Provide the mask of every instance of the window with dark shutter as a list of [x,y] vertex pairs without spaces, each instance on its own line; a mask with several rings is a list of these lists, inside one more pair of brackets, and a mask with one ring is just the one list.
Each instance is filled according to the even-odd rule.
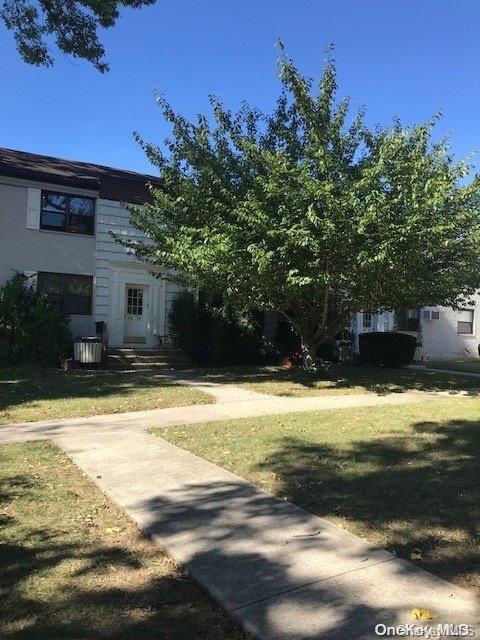
[[60,309],[67,315],[91,315],[92,311],[92,299],[93,277],[80,275],[49,273],[42,272],[38,274],[38,289],[47,294],[52,303]]

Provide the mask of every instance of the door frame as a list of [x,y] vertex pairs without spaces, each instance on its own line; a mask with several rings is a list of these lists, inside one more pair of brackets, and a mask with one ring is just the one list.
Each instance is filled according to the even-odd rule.
[[118,264],[110,263],[110,273],[109,318],[107,324],[109,335],[109,344],[113,347],[124,347],[125,325],[126,285],[147,287],[146,294],[144,301],[147,305],[146,314],[146,342],[136,345],[140,348],[155,348],[159,342],[157,336],[163,335],[165,331],[165,313],[166,281],[162,278],[153,276],[143,264]]

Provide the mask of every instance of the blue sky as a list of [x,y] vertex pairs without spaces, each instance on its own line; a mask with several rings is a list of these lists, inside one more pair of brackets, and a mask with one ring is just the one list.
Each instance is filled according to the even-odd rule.
[[1,146],[151,172],[151,168],[131,136],[135,129],[146,139],[160,144],[168,133],[152,94],[154,88],[164,93],[176,109],[189,117],[208,110],[208,93],[217,93],[231,109],[237,107],[243,99],[268,111],[280,91],[275,67],[277,54],[274,44],[279,36],[286,42],[288,52],[304,72],[317,78],[322,70],[325,46],[335,43],[341,95],[350,94],[353,106],[365,105],[369,123],[387,124],[395,114],[406,124],[427,120],[439,108],[444,115],[437,129],[439,136],[451,132],[453,151],[460,158],[480,148],[480,3],[476,0],[340,0],[336,3],[319,0],[159,0],[152,8],[125,11],[116,26],[101,35],[112,71],[103,76],[87,63],[74,63],[57,54],[54,68],[32,68],[19,59],[10,34],[0,26],[0,99]]

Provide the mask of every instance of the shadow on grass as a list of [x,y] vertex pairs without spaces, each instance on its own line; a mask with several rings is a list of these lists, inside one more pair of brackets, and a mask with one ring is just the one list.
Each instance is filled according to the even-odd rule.
[[127,397],[142,389],[150,389],[156,386],[163,388],[174,388],[179,391],[178,385],[174,385],[171,379],[164,375],[152,372],[130,371],[79,371],[71,372],[49,369],[4,368],[0,370],[0,411],[8,410],[29,403],[34,403],[38,401],[75,398],[96,399],[105,399],[114,396]]
[[388,368],[333,364],[320,374],[311,374],[299,369],[287,369],[279,367],[235,367],[213,370],[203,369],[199,373],[208,379],[227,384],[259,383],[267,387],[279,383],[286,385],[284,389],[280,387],[276,390],[272,387],[268,392],[284,396],[296,396],[294,392],[288,389],[289,384],[298,385],[307,389],[321,388],[327,391],[337,390],[346,392],[356,387],[362,387],[365,391],[380,394],[405,392],[414,390],[419,391],[452,391],[469,389],[473,396],[477,394],[480,383],[467,376],[454,375],[429,371],[418,371],[410,369],[386,369]]
[[[138,540],[142,547],[131,549],[120,544],[85,544],[82,540],[66,542],[62,531],[33,528],[4,513],[0,521],[0,537],[4,542],[0,546],[0,600],[1,638],[7,640],[177,640],[248,640],[246,636],[207,595],[198,589],[186,575],[172,565],[164,576],[151,577],[155,570],[155,563],[161,561],[162,553],[153,549],[145,551],[146,541]],[[35,486],[35,478],[26,475],[9,478],[2,486],[2,504],[7,506]],[[25,535],[21,542],[11,533],[16,526],[25,529]],[[145,558],[147,552],[151,557]]]
[[355,532],[378,542],[402,557],[409,559],[412,552],[422,555],[421,565],[444,578],[480,590],[480,421],[453,420],[444,423],[420,422],[413,426],[415,437],[406,435],[355,442],[347,449],[312,443],[293,437],[286,437],[278,441],[278,450],[262,463],[259,468],[271,471],[276,479],[275,492],[318,516],[340,518],[353,525]]
[[[177,550],[192,573],[207,578],[212,590],[232,614],[243,620],[255,609],[254,631],[261,637],[342,640],[373,636],[375,623],[397,624],[413,606],[436,607],[435,593],[418,603],[416,593],[421,588],[421,576],[407,563],[385,562],[371,544],[357,546],[348,539],[340,554],[351,570],[362,569],[367,579],[345,580],[346,566],[330,562],[319,566],[324,579],[305,586],[309,567],[309,553],[332,551],[335,559],[340,544],[325,523],[312,522],[309,515],[241,480],[197,482],[186,479],[165,493],[135,504],[135,508],[150,520],[147,530],[169,548]],[[11,640],[243,640],[247,637],[213,611],[205,613],[206,601],[184,576],[154,580],[141,587],[132,582],[110,587],[98,570],[118,571],[137,566],[137,559],[124,547],[83,548],[81,544],[55,541],[55,531],[35,530],[19,544],[7,543],[3,554],[2,586],[8,595],[3,604],[4,639]],[[363,482],[353,481],[342,468],[350,458],[329,448],[320,448],[287,438],[277,453],[263,464],[280,475],[282,493],[302,505],[301,485],[313,488],[318,500],[317,511],[328,516],[336,506],[368,522],[386,524],[396,518],[399,523],[398,499],[408,491],[398,483],[411,483],[410,508],[405,515],[410,529],[428,525],[433,514],[427,504],[427,515],[421,511],[415,491],[429,485],[421,467],[421,458],[427,456],[427,470],[437,460],[454,454],[445,471],[445,485],[437,484],[430,499],[441,500],[445,489],[466,488],[460,478],[472,457],[469,445],[474,444],[475,425],[451,423],[438,432],[438,442],[415,453],[412,473],[405,469],[410,459],[407,442],[397,441],[360,445],[351,455],[378,468],[363,472]],[[29,580],[50,571],[53,576],[62,563],[80,563],[71,580],[60,585],[60,591],[35,597],[35,591],[25,587]],[[391,591],[385,605],[372,588],[376,565],[389,576],[389,590],[406,574],[409,588],[399,589],[393,601]],[[29,489],[31,477],[16,477],[4,491],[5,501]],[[474,530],[476,517],[473,513],[461,527]],[[462,501],[458,517],[467,517],[467,502]],[[418,429],[429,435],[432,424],[421,424]],[[302,571],[292,565],[297,557],[303,557]],[[478,487],[478,479],[468,494],[470,501]],[[374,491],[373,499],[367,507],[367,493]],[[303,500],[304,506],[312,507],[311,502]]]

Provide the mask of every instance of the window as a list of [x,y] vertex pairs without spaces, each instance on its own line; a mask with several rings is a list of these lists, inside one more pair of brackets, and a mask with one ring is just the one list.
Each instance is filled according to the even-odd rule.
[[419,325],[420,313],[418,309],[400,309],[396,315],[396,321],[397,329],[400,331],[417,332],[419,329]]
[[92,295],[93,277],[66,274],[48,273],[38,273],[38,289],[48,294],[49,299],[60,309],[67,315],[91,315],[92,307]]
[[40,228],[65,232],[94,235],[94,220],[95,202],[94,198],[59,193],[48,191],[42,191],[40,222]]
[[371,328],[372,324],[372,314],[369,312],[363,312],[363,328]]
[[473,334],[474,320],[474,309],[460,309],[459,311],[458,330],[458,334]]
[[128,288],[127,293],[127,315],[136,315],[141,316],[143,313],[143,289],[139,288]]

